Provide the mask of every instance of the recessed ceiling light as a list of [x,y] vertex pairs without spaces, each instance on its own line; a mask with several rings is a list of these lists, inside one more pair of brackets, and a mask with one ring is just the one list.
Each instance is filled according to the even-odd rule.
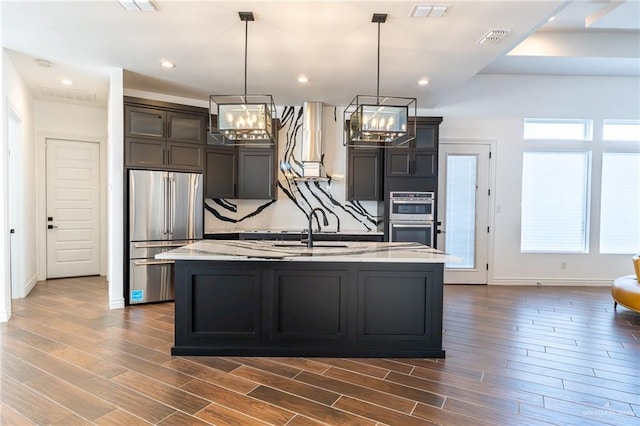
[[35,59],[35,61],[38,65],[43,67],[48,68],[51,66],[51,62],[47,60],[43,59]]
[[73,82],[71,80],[67,79],[61,79],[60,81],[61,85],[66,86],[72,86],[73,84]]
[[425,78],[418,80],[418,84],[422,86],[427,85],[429,84],[429,80]]
[[160,61],[160,65],[165,68],[174,68],[176,65],[170,61],[168,60],[164,60],[164,59]]
[[308,77],[304,75],[300,75],[299,77],[298,75],[297,81],[300,83],[308,83],[309,81]]

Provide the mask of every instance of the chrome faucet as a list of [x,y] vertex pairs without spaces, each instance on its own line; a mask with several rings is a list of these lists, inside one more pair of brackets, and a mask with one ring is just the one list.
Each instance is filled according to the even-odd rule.
[[307,247],[312,249],[313,245],[313,241],[312,220],[314,215],[318,221],[318,232],[321,228],[316,211],[322,213],[324,226],[328,226],[329,224],[327,217],[323,209],[319,208],[313,208],[309,214],[308,218],[307,241]]

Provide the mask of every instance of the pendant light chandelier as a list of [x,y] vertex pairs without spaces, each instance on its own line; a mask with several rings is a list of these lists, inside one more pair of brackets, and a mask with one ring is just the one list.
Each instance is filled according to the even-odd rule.
[[398,147],[406,144],[415,137],[415,120],[413,120],[413,131],[409,131],[409,112],[412,108],[414,118],[417,114],[417,107],[416,98],[381,96],[379,91],[380,79],[380,24],[386,22],[387,14],[373,13],[372,22],[377,24],[378,28],[377,51],[377,80],[376,95],[357,95],[345,109],[343,114],[346,130],[343,145],[354,146],[361,146]]
[[247,61],[248,21],[254,21],[253,12],[239,12],[240,21],[245,22],[244,71],[244,95],[209,95],[209,133],[216,142],[228,146],[252,146],[271,145],[275,144],[274,129],[274,123],[276,116],[276,111],[272,95],[255,95],[247,94]]

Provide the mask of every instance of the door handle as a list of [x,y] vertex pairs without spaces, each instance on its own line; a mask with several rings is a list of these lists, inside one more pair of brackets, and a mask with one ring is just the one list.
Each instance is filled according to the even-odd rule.
[[54,229],[58,228],[58,226],[52,225],[50,224],[46,227],[49,229]]

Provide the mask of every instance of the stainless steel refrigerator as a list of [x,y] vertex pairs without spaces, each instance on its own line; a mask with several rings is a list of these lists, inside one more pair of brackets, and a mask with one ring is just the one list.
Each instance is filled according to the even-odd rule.
[[133,304],[173,300],[175,292],[173,261],[154,259],[156,254],[202,239],[203,235],[203,174],[159,171],[131,170],[129,174],[129,274],[128,303]]

